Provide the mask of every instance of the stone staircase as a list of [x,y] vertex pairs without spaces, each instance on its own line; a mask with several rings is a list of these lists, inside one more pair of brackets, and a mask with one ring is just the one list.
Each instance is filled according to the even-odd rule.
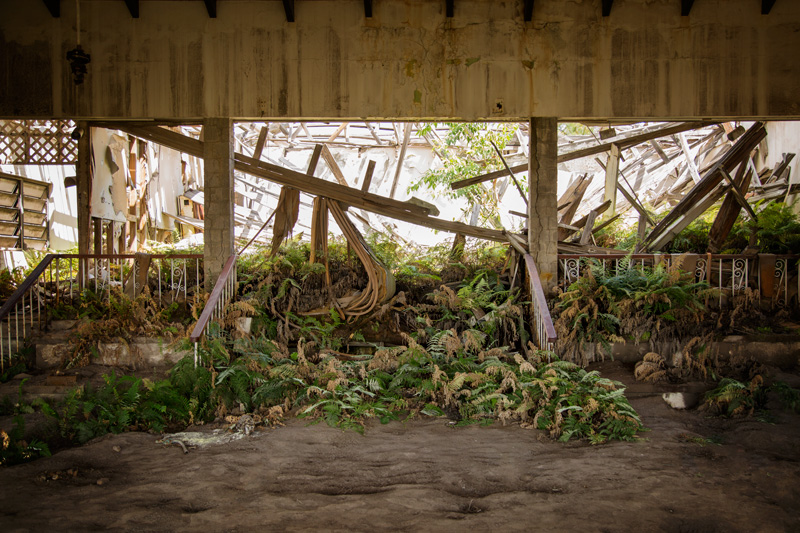
[[[96,347],[98,353],[92,360],[93,364],[115,367],[119,366],[133,368],[172,365],[181,359],[185,354],[172,348],[160,339],[148,337],[138,337],[129,342],[99,342]],[[61,320],[51,322],[50,331],[35,341],[36,355],[36,368],[41,369],[59,368],[65,357],[69,357],[72,349],[68,339],[79,325],[78,321]]]

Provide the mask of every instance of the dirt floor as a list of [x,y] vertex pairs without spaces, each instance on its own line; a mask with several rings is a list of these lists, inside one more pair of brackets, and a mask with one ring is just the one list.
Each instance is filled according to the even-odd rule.
[[131,433],[106,437],[31,463],[0,469],[0,528],[4,531],[81,531],[90,530],[169,531],[333,530],[350,531],[399,530],[552,531],[642,531],[703,532],[800,531],[800,416],[774,408],[770,421],[710,419],[702,412],[673,410],[648,386],[633,383],[632,371],[615,362],[601,365],[602,374],[632,384],[629,397],[650,430],[637,442],[592,446],[582,443],[554,443],[541,432],[501,426],[455,428],[444,420],[420,420],[369,425],[365,435],[295,420],[278,429],[263,429],[238,441],[183,451],[178,445],[157,444],[158,435]]

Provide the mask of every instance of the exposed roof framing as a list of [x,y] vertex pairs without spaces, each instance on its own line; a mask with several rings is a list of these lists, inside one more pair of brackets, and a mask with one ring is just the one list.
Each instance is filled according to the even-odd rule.
[[373,14],[373,1],[371,0],[364,0],[364,7],[365,17],[368,18],[372,18]]
[[454,17],[454,4],[455,0],[446,0],[446,15],[449,19],[450,18]]
[[217,18],[217,0],[204,0],[207,11],[210,18]]
[[613,0],[602,0],[602,17],[606,17],[610,16],[611,9],[613,4]]
[[689,16],[691,10],[694,3],[694,0],[681,0],[681,16]]
[[43,0],[44,3],[51,15],[55,18],[60,18],[60,0]]
[[776,1],[777,0],[762,0],[761,14],[765,15],[769,14]]
[[295,4],[294,0],[283,0],[283,3],[286,16],[287,22],[294,23],[295,21]]
[[524,7],[523,11],[524,19],[527,22],[531,21],[533,16],[534,0],[524,0]]
[[139,0],[125,0],[125,3],[130,13],[133,18],[139,18]]

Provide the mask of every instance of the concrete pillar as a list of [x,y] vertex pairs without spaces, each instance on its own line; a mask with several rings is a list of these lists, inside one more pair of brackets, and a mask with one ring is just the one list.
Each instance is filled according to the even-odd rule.
[[204,206],[205,210],[204,235],[205,289],[211,292],[226,261],[235,250],[234,235],[234,196],[233,163],[234,145],[233,126],[231,118],[206,118],[203,123],[204,153]]
[[558,231],[557,208],[557,119],[552,117],[530,118],[529,184],[528,229],[529,250],[537,266],[546,295],[551,295],[557,281],[557,241]]

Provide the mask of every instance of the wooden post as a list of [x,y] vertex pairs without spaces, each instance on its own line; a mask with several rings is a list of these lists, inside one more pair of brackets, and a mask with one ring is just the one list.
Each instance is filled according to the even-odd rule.
[[[92,129],[85,120],[77,123],[77,129],[84,132],[78,141],[78,157],[76,167],[77,211],[78,241],[78,254],[88,254],[90,245],[91,205],[91,198],[93,167],[92,162]],[[85,276],[83,269],[88,265],[83,261],[79,261],[79,271],[78,278],[82,289]]]
[[114,224],[113,220],[109,221],[105,228],[106,238],[106,243],[105,241],[106,248],[106,252],[104,252],[108,255],[114,255],[114,241],[113,237],[114,229]]
[[607,216],[613,216],[616,212],[616,194],[619,168],[620,150],[619,145],[612,143],[606,166],[606,175],[604,201],[610,201],[611,203]]
[[103,237],[102,232],[102,219],[98,218],[93,218],[94,232],[94,239],[93,254],[102,254],[102,241]]
[[126,245],[126,231],[128,222],[121,223],[119,241],[118,246],[120,254],[124,254],[127,248]]
[[22,180],[18,180],[18,203],[19,231],[19,247],[21,250],[25,250],[24,235],[25,231],[24,224],[24,184]]

